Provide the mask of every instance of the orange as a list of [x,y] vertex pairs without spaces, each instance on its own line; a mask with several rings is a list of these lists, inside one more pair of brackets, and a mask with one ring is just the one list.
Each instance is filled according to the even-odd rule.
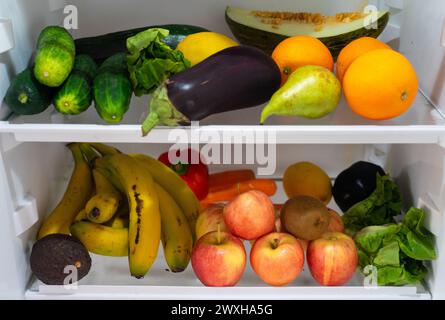
[[321,66],[333,71],[334,65],[334,60],[329,50],[321,41],[316,38],[308,36],[295,36],[286,39],[277,45],[272,54],[272,58],[280,68],[283,85],[287,80],[288,76],[298,68],[303,66],[312,65]]
[[389,49],[380,49],[366,53],[355,60],[348,69],[344,77],[343,82],[344,94],[349,105],[354,112],[365,118],[375,120],[384,120],[396,117],[406,112],[415,100],[418,90],[418,82],[415,70],[411,64],[404,56],[397,52]]
[[341,51],[338,57],[337,62],[336,70],[337,76],[341,83],[343,82],[343,78],[346,71],[353,61],[362,55],[366,53],[374,50],[383,49],[392,49],[388,45],[381,41],[374,38],[368,37],[362,37],[351,42],[345,47]]

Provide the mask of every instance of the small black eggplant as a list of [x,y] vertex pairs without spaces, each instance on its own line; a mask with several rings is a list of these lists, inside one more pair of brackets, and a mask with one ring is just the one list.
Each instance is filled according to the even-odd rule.
[[142,126],[143,136],[158,124],[172,126],[193,121],[198,121],[214,114],[257,106],[267,102],[280,86],[280,72],[275,62],[261,50],[248,46],[235,46],[223,50],[211,56],[207,59],[191,68],[180,73],[172,76],[154,92],[150,106],[149,114]]
[[339,174],[335,181],[332,192],[336,203],[344,213],[355,204],[369,197],[373,193],[376,188],[377,174],[381,176],[386,175],[385,171],[379,166],[365,161],[361,161],[354,164],[350,167]]

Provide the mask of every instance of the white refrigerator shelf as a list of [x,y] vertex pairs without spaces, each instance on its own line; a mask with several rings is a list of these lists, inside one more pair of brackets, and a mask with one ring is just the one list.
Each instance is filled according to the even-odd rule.
[[[200,122],[199,126],[181,127],[188,136],[199,137],[205,143],[209,136],[227,136],[243,138],[242,143],[259,143],[272,137],[277,144],[366,144],[377,143],[400,144],[442,144],[445,136],[445,117],[420,92],[415,102],[408,112],[399,118],[383,121],[372,121],[359,117],[350,110],[343,99],[335,112],[322,119],[315,120],[287,117],[273,117],[263,126],[258,124],[261,107],[224,113],[212,116]],[[11,133],[17,142],[70,142],[74,141],[87,142],[175,143],[175,128],[158,126],[146,137],[141,136],[140,124],[145,117],[149,98],[138,98],[134,97],[130,109],[121,123],[116,125],[109,125],[99,118],[93,106],[79,116],[64,116],[56,112],[52,106],[42,114],[30,116],[11,116],[8,120],[0,121],[0,133]],[[248,136],[253,133],[257,133],[254,141]]]

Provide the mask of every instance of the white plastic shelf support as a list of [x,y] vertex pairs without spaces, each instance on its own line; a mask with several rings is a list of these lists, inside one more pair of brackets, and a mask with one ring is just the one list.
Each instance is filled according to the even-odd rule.
[[8,51],[14,48],[15,43],[14,42],[14,38],[12,22],[10,19],[1,18],[0,16],[0,54]]

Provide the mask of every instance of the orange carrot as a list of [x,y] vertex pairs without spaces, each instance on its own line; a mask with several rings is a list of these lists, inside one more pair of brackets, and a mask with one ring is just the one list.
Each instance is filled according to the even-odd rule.
[[204,208],[211,204],[226,201],[230,201],[240,194],[247,192],[247,191],[256,190],[264,192],[266,195],[271,196],[275,194],[277,189],[276,184],[274,180],[266,179],[253,179],[233,184],[227,188],[214,191],[209,193],[206,198],[201,201],[201,206]]
[[209,187],[210,191],[225,189],[229,188],[232,185],[241,182],[249,180],[255,180],[255,173],[251,170],[234,170],[232,171],[227,171],[213,174],[209,175]]

